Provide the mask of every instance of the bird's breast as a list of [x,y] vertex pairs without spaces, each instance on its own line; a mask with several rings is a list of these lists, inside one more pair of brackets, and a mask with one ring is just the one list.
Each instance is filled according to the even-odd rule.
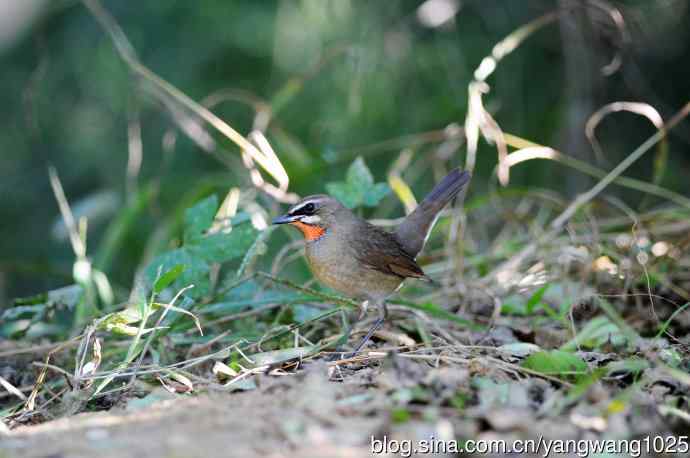
[[326,233],[322,238],[306,243],[305,253],[308,264],[316,279],[324,285],[350,297],[361,299],[382,299],[395,292],[402,282],[400,277],[384,274],[361,263],[357,258],[354,251],[356,248],[346,241],[333,236],[337,234]]

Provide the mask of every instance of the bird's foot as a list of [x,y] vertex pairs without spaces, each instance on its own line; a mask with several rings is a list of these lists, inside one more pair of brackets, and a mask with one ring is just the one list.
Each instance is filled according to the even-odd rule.
[[380,329],[384,322],[384,318],[380,317],[376,321],[368,331],[364,338],[362,339],[352,352],[344,352],[339,348],[332,354],[328,360],[330,362],[353,358],[357,356],[368,342],[376,331]]

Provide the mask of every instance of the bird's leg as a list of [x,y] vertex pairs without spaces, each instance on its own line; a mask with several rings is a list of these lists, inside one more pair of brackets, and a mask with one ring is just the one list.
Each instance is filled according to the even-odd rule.
[[352,354],[352,355],[356,355],[364,346],[368,342],[372,336],[377,330],[381,328],[387,316],[387,309],[385,301],[382,301],[377,304],[378,306],[379,316],[360,343],[357,346]]
[[338,340],[336,349],[333,355],[329,360],[332,361],[337,361],[340,354],[342,358],[345,356],[343,350],[342,352],[342,347],[347,344],[348,341],[356,323],[362,320],[366,313],[368,303],[369,302],[365,301],[360,308],[359,312],[357,316],[354,320],[349,320],[345,314],[344,316],[345,326],[345,330],[341,337]]

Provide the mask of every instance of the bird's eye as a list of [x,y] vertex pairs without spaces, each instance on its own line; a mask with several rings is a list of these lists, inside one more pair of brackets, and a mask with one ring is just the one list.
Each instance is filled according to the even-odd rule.
[[314,204],[312,203],[307,203],[303,208],[304,213],[308,214],[312,214],[314,213],[316,209]]

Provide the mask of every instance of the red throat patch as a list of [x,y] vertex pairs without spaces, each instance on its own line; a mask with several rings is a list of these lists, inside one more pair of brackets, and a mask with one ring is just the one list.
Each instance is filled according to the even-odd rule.
[[307,224],[300,221],[295,221],[290,224],[298,228],[303,234],[306,240],[311,241],[318,239],[325,233],[325,229],[319,226]]

